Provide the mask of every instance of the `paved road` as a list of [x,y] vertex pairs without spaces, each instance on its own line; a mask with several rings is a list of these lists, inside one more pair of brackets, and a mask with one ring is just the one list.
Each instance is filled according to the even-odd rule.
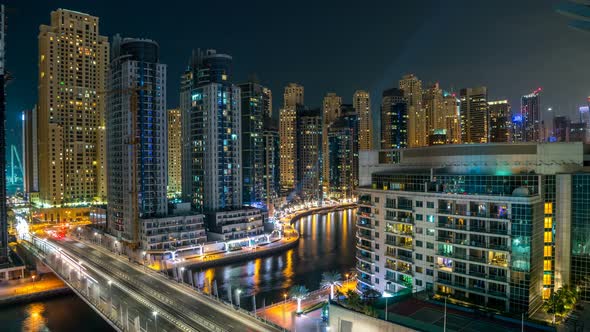
[[54,242],[69,252],[82,259],[84,265],[108,275],[115,281],[139,294],[161,309],[163,313],[167,313],[197,331],[210,331],[214,329],[225,331],[275,331],[271,327],[212,299],[194,292],[185,286],[181,286],[154,273],[142,271],[142,268],[125,261],[120,257],[115,256],[108,252],[71,239],[54,240]]

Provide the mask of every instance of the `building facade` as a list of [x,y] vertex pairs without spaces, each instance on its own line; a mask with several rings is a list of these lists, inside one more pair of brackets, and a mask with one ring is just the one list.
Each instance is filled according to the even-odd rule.
[[367,91],[361,90],[356,90],[353,96],[353,106],[359,118],[359,150],[373,150],[373,126],[371,106],[370,95]]
[[328,144],[328,131],[331,124],[339,118],[341,114],[342,98],[334,93],[327,93],[323,100],[322,107],[322,161],[322,179],[323,193],[328,193],[329,187],[330,162]]
[[262,135],[264,144],[263,166],[264,172],[264,201],[268,210],[271,215],[274,210],[275,200],[279,197],[280,191],[280,137],[278,127],[278,123],[271,118],[266,117],[264,121],[264,126]]
[[107,223],[109,233],[133,244],[140,242],[140,226],[144,219],[166,216],[168,212],[167,189],[168,163],[166,92],[166,65],[159,62],[159,46],[155,41],[144,39],[122,38],[117,34],[113,39],[112,54],[108,79],[108,87],[111,92],[107,99],[107,138],[108,190]]
[[[358,222],[357,265],[360,290],[370,288],[397,293],[424,291],[439,295],[447,295],[462,303],[469,303],[515,313],[532,314],[541,307],[542,301],[550,296],[551,292],[566,284],[576,285],[588,292],[584,277],[588,274],[584,246],[590,234],[582,219],[587,218],[585,191],[587,147],[581,143],[543,144],[509,144],[450,145],[408,150],[361,152]],[[397,155],[387,164],[380,163],[382,153]]]
[[511,130],[512,125],[510,105],[507,100],[488,101],[489,113],[489,133],[490,131],[489,140],[491,142],[511,142],[512,135]]
[[51,25],[40,25],[39,37],[38,133],[39,145],[39,180],[40,202],[45,206],[80,205],[105,202],[106,196],[106,157],[104,132],[105,128],[105,105],[104,101],[108,94],[105,90],[105,82],[109,59],[109,46],[107,38],[99,34],[99,18],[83,13],[60,9],[51,13]]
[[404,148],[408,147],[408,123],[409,119],[407,102],[403,91],[397,88],[393,88],[384,91],[382,96],[381,109],[381,146],[383,149],[400,148]]
[[455,96],[457,95],[447,92],[443,92],[443,105],[442,109],[444,121],[445,134],[446,144],[460,144],[462,139],[461,134],[460,104],[460,100]]
[[24,171],[24,190],[30,201],[34,200],[33,196],[39,192],[39,174],[38,151],[37,122],[37,108],[35,107],[31,109],[23,111],[23,131],[22,135],[23,141],[23,162],[22,160]]
[[540,104],[540,96],[541,90],[540,88],[528,94],[521,97],[521,108],[520,112],[522,129],[522,142],[537,142],[542,141],[544,137],[543,133]]
[[4,171],[6,168],[6,140],[5,136],[6,104],[6,95],[5,91],[6,79],[5,56],[6,52],[5,47],[6,36],[5,31],[6,24],[5,17],[5,9],[3,3],[0,7],[0,135],[0,162],[3,170],[0,175],[0,268],[8,262],[9,251],[8,234],[8,225],[6,199],[6,172]]
[[460,110],[462,143],[472,144],[475,143],[488,143],[489,127],[489,118],[487,98],[487,87],[477,87],[475,88],[466,88],[460,90]]
[[329,192],[329,196],[336,199],[351,199],[355,194],[356,189],[358,185],[358,165],[359,161],[358,157],[359,143],[359,122],[358,115],[354,111],[343,114],[335,121],[330,126],[327,133],[328,139],[328,148],[329,154],[324,157],[329,160],[328,184]]
[[322,158],[321,154],[322,150],[322,115],[320,109],[308,109],[300,108],[297,113],[297,139],[296,143],[297,149],[297,192],[303,200],[319,200],[322,196],[322,171],[321,162]]
[[428,145],[427,128],[427,120],[422,107],[422,81],[417,78],[414,74],[409,74],[403,76],[399,83],[399,87],[402,91],[407,103],[407,110],[408,118],[407,125],[408,147],[419,147]]
[[279,112],[280,153],[281,185],[282,191],[290,192],[296,188],[298,176],[297,171],[297,119],[298,109],[303,107],[304,97],[304,87],[295,83],[291,83],[284,89],[284,103],[283,107]]
[[169,109],[167,113],[168,133],[167,131],[168,154],[168,169],[167,190],[169,198],[173,198],[180,197],[182,192],[182,135],[181,114],[180,109]]

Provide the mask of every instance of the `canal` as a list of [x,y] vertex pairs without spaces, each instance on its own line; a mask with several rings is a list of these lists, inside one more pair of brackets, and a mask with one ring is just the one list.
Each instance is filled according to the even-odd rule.
[[[241,289],[240,305],[247,310],[253,310],[253,294],[259,309],[264,301],[268,305],[283,299],[282,295],[293,285],[305,285],[310,291],[319,288],[322,273],[328,271],[339,271],[343,276],[351,271],[355,265],[355,247],[356,217],[352,209],[327,214],[313,215],[301,218],[293,225],[302,236],[296,247],[275,255],[234,264],[196,271],[201,288],[207,293],[216,280],[219,296],[227,300],[227,291],[231,285],[234,296],[237,289]],[[110,331],[110,327],[89,307],[74,295],[33,303],[0,308],[0,321],[5,323],[0,330],[5,331],[51,331],[55,332],[78,331]]]

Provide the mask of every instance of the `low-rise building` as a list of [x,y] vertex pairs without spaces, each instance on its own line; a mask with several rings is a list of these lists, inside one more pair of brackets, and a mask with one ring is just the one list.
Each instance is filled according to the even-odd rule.
[[214,240],[223,241],[238,239],[263,234],[264,230],[264,222],[267,216],[262,210],[255,208],[246,206],[238,209],[231,209],[223,211],[212,212],[207,214],[207,223],[208,229],[207,234],[210,241]]

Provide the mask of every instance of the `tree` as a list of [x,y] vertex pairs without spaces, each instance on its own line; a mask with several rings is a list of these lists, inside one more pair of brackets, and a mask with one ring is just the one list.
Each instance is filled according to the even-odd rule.
[[322,277],[321,286],[325,288],[330,288],[330,299],[331,301],[334,297],[334,287],[337,286],[342,286],[341,281],[342,277],[340,273],[336,272],[332,271],[334,272],[326,272],[322,273]]
[[357,311],[362,307],[362,303],[361,298],[359,294],[353,290],[348,290],[346,293],[346,300],[345,302],[348,307]]
[[550,295],[548,299],[544,301],[543,306],[546,312],[554,315],[554,319],[553,323],[555,323],[555,318],[557,317],[561,318],[567,315],[575,306],[579,298],[579,293],[576,287],[569,285],[565,285]]
[[309,291],[305,286],[301,285],[296,285],[291,288],[289,293],[291,298],[293,298],[297,300],[297,313],[301,313],[301,301],[304,299],[309,295]]

